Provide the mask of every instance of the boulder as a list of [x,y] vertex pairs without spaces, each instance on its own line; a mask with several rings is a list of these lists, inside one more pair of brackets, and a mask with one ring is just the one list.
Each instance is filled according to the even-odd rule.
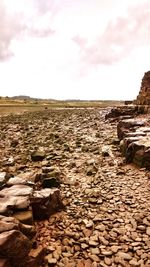
[[33,213],[33,218],[36,220],[41,220],[47,218],[52,214],[62,207],[62,205],[60,197],[60,193],[59,189],[50,189],[46,188],[39,191],[34,191],[30,199]]
[[140,167],[144,167],[148,169],[150,169],[150,133],[149,120],[145,118],[141,119],[142,118],[135,118],[137,119],[124,120],[119,122],[117,128],[118,136],[121,141],[120,142],[120,146],[122,154],[126,157],[126,161],[129,163],[133,162],[134,163]]
[[21,232],[29,238],[32,238],[35,234],[35,228],[32,226],[25,224],[20,223],[16,218],[12,217],[0,216],[0,233],[7,231],[14,230],[14,229],[17,230],[21,231]]
[[118,123],[117,127],[117,131],[118,137],[121,141],[129,132],[135,132],[137,128],[145,125],[147,121],[145,118],[145,120],[143,119],[144,120],[138,119],[129,119],[127,120],[122,120]]
[[25,266],[25,262],[28,257],[29,252],[31,248],[31,243],[28,238],[19,231],[17,230],[10,230],[12,231],[7,231],[0,234],[0,255],[1,259],[3,257],[9,259],[9,262],[10,260],[12,266],[16,267],[21,266],[19,267]]
[[140,91],[135,102],[135,104],[140,105],[150,105],[150,71],[149,71],[145,73],[143,78],[142,81]]
[[127,151],[127,156],[126,154],[127,160],[130,156],[132,162],[133,161],[136,164],[141,167],[147,167],[145,168],[150,169],[150,138],[141,138],[141,140],[134,142],[128,146]]

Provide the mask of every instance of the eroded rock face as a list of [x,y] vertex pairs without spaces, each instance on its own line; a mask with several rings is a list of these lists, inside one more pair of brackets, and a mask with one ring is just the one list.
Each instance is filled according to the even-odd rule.
[[150,105],[150,71],[149,71],[145,73],[143,78],[142,81],[140,90],[139,94],[135,103],[138,105]]
[[[146,125],[147,121],[147,119],[128,119],[124,120],[120,120],[117,126],[117,130],[118,138],[121,140],[126,136],[129,134],[130,136],[130,133],[135,134],[136,134],[137,129],[139,131],[138,127],[142,127],[142,126]],[[141,132],[144,133],[144,131]],[[140,135],[139,133],[138,135]]]
[[123,106],[112,108],[110,112],[107,114],[106,114],[105,118],[108,119],[113,118],[115,119],[119,117],[123,117],[125,118],[129,117],[133,116],[132,117],[139,113],[139,112],[138,108],[134,105],[132,106]]
[[128,163],[132,162],[136,164],[141,167],[145,167],[150,170],[150,134],[149,119],[137,118],[138,119],[123,120],[119,122],[117,126],[117,130],[118,136],[121,141],[120,144],[121,150],[124,156],[125,156]]

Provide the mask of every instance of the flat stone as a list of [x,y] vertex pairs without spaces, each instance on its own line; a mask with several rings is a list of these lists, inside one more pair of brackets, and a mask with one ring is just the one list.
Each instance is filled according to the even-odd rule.
[[99,245],[99,242],[97,242],[93,240],[89,240],[89,245],[95,247]]
[[11,212],[17,210],[27,209],[29,207],[30,203],[29,197],[27,196],[9,196],[11,195],[7,196],[2,198],[0,198],[0,214],[6,214],[10,212],[11,210]]
[[119,251],[117,254],[119,257],[125,260],[129,260],[128,261],[132,259],[132,256],[128,253],[123,252]]
[[22,211],[14,213],[13,216],[22,223],[24,224],[31,225],[33,224],[33,215],[31,210],[26,210],[28,211]]
[[25,179],[18,177],[14,177],[10,178],[7,182],[8,187],[9,186],[22,184],[23,185],[27,185],[27,181]]
[[0,191],[0,197],[11,196],[29,196],[33,191],[33,190],[30,186],[24,185],[14,185],[8,188],[5,188]]

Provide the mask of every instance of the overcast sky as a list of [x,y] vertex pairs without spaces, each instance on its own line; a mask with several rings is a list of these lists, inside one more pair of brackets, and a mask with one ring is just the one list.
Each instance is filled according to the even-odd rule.
[[52,0],[0,0],[0,95],[4,96],[23,95],[27,95],[35,97],[62,99],[135,99],[139,91],[141,82],[144,72],[150,70],[150,1],[144,0]]

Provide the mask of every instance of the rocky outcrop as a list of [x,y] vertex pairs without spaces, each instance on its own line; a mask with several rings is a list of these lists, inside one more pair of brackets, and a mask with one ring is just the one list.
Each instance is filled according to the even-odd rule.
[[111,109],[110,112],[109,111],[107,115],[106,113],[105,119],[109,119],[111,118],[115,119],[119,117],[135,116],[136,115],[139,113],[138,107],[134,105],[130,106],[123,105],[125,106],[119,106]]
[[140,91],[138,96],[135,102],[138,105],[150,105],[150,71],[149,71],[145,73],[143,78],[142,81]]
[[[30,266],[35,267],[39,267],[45,253],[45,249],[38,247],[35,249],[32,248],[32,239],[36,232],[34,226],[34,220],[48,219],[50,215],[54,213],[62,207],[60,193],[60,189],[52,187],[56,184],[56,180],[50,181],[50,187],[54,188],[37,189],[33,189],[38,186],[32,182],[28,181],[25,178],[13,177],[6,179],[6,173],[1,171],[1,184],[2,188],[0,192],[0,267],[28,267]],[[42,185],[42,180],[40,184]]]
[[137,119],[132,119],[124,120],[120,121],[117,126],[118,137],[121,141],[120,144],[121,150],[123,154],[126,158],[126,160],[128,163],[132,162],[136,164],[141,167],[146,167],[144,168],[150,169],[150,121],[149,119],[135,118]]

